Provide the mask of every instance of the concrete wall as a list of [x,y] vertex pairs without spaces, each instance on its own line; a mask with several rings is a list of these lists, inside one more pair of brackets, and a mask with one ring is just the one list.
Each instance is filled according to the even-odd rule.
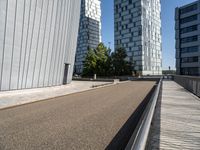
[[77,39],[80,11],[80,0],[0,0],[0,91],[5,90],[10,90],[50,86],[61,85],[63,82],[65,63],[70,64],[68,76],[68,83],[71,81],[72,77],[75,54]]

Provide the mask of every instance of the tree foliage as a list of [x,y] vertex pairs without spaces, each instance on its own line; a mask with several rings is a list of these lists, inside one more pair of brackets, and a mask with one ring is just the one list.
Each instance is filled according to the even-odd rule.
[[84,64],[83,75],[87,76],[91,76],[96,73],[95,69],[96,71],[96,67],[97,61],[96,56],[94,50],[89,48],[88,52],[85,59]]
[[132,72],[132,63],[127,61],[126,60],[127,56],[126,52],[124,48],[118,48],[114,53],[113,51],[111,58],[112,58],[112,62],[114,75],[119,76],[126,75],[130,75]]
[[109,52],[107,48],[108,47],[105,47],[103,43],[100,43],[94,51],[95,53],[97,62],[96,65],[95,73],[101,76],[106,76],[107,73],[110,65],[109,62]]
[[103,43],[101,43],[94,49],[89,49],[84,62],[83,76],[92,76],[95,74],[97,74],[99,76],[115,76],[130,75],[132,72],[132,64],[126,60],[127,55],[125,49],[123,48],[118,48],[115,52],[111,53],[111,50],[106,47]]

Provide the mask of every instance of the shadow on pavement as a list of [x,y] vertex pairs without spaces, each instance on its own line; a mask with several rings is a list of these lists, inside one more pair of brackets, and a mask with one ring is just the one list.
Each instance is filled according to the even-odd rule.
[[154,86],[142,102],[130,117],[118,132],[106,148],[106,150],[124,150],[127,145],[134,131],[137,126],[137,124],[139,121],[142,115],[142,114],[146,107],[156,87],[156,85],[154,85]]

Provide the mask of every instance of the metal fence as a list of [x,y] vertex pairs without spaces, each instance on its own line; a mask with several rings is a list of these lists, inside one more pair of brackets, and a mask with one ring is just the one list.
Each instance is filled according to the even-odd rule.
[[182,86],[186,89],[199,97],[200,97],[200,77],[184,76],[174,75],[173,77],[174,81],[181,85]]

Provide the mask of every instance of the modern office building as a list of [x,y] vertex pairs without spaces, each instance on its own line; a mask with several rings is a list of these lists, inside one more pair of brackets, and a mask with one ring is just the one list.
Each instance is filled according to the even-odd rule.
[[80,74],[82,73],[83,69],[83,61],[84,61],[89,48],[96,48],[97,46],[101,41],[101,1],[99,0],[82,0],[81,9],[81,14],[80,21],[79,32],[77,48],[75,64],[75,73]]
[[161,44],[162,46],[161,39],[161,5],[160,0],[114,0],[114,9],[115,31],[115,49],[119,47],[123,47],[126,49],[128,56],[127,60],[131,61],[134,65],[133,69],[140,73],[144,75],[158,75],[162,74],[162,51]]
[[176,8],[175,20],[176,22],[175,26],[176,34],[176,64],[177,74],[182,75],[187,75],[200,76],[200,0],[194,2],[179,8]]
[[81,0],[0,0],[0,91],[42,87],[60,85],[71,82],[77,42],[78,29],[80,13],[80,8]]

